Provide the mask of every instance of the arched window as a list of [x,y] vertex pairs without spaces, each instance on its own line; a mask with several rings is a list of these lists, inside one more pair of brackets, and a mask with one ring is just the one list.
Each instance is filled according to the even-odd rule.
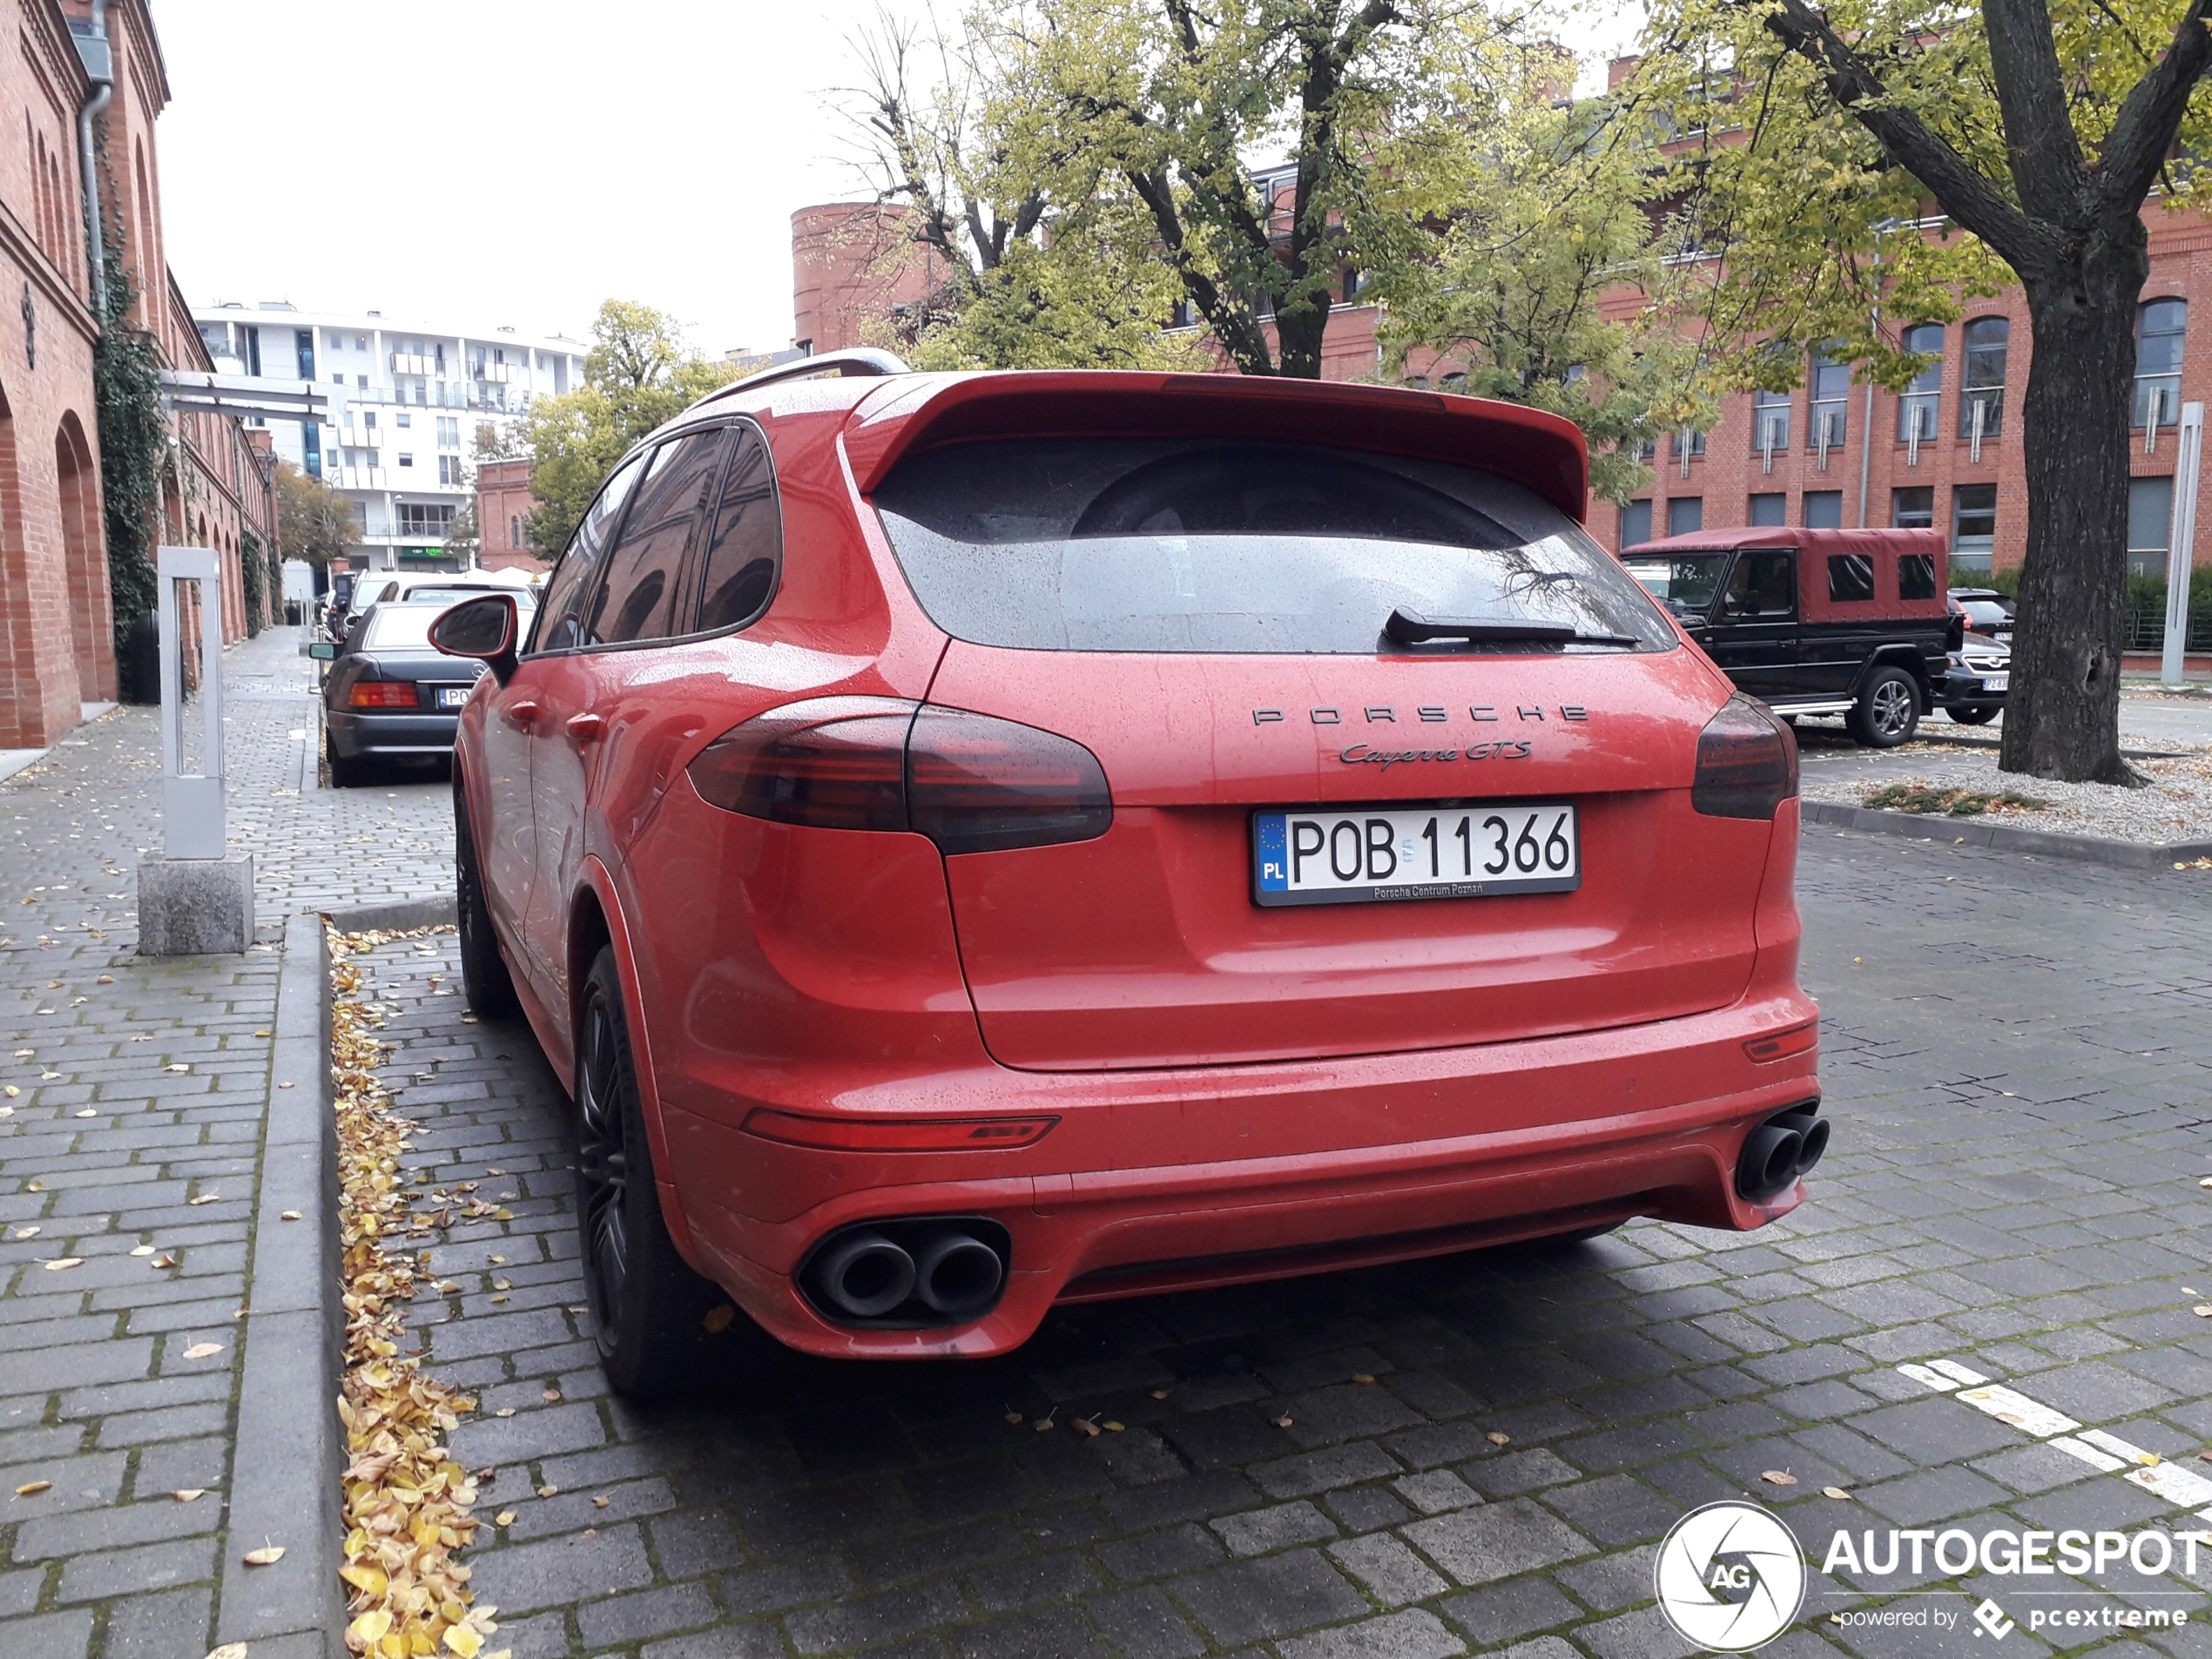
[[1960,438],[1994,437],[2001,432],[2010,320],[2001,317],[1986,317],[1968,322],[1964,330],[1965,361],[1959,431]]
[[2180,412],[2180,376],[2188,312],[2186,300],[2164,297],[2142,303],[2139,312],[2134,397],[2131,425],[2136,428],[2171,426],[2178,422]]
[[1905,329],[1902,341],[1904,350],[1915,355],[1929,355],[1934,360],[1915,377],[1899,397],[1898,436],[1898,442],[1931,442],[1936,437],[1944,362],[1945,331],[1940,324],[1921,324]]

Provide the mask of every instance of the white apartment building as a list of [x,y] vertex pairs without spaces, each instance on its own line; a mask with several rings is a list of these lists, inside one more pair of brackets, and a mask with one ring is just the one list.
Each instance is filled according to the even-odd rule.
[[456,512],[471,503],[477,427],[511,428],[533,398],[565,394],[583,379],[585,346],[563,335],[526,335],[505,326],[468,333],[389,320],[381,314],[304,311],[288,303],[264,301],[253,307],[226,301],[193,308],[192,315],[219,373],[314,384],[328,401],[320,421],[268,421],[279,456],[342,491],[354,504],[363,555],[356,568],[436,570],[455,565],[443,546]]

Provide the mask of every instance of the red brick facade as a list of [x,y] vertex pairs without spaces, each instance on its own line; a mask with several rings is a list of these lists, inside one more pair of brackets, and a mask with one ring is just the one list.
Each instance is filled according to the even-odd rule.
[[[79,720],[81,703],[113,699],[117,683],[92,378],[94,339],[76,118],[91,89],[68,24],[90,17],[90,0],[0,0],[13,24],[11,50],[0,55],[0,109],[19,129],[0,125],[0,747],[44,747]],[[145,0],[114,0],[105,13],[114,62],[114,98],[98,123],[104,132],[101,204],[119,237],[138,298],[133,320],[153,333],[171,365],[209,367],[164,263],[153,125],[169,92]],[[175,423],[164,536],[225,549],[226,637],[245,632],[244,590],[238,556],[246,527],[273,547],[275,518],[271,475],[235,420],[187,415]]]
[[543,572],[550,563],[524,539],[524,525],[537,503],[530,490],[531,462],[519,459],[482,462],[476,469],[476,514],[479,530],[478,564],[488,570],[516,569]]

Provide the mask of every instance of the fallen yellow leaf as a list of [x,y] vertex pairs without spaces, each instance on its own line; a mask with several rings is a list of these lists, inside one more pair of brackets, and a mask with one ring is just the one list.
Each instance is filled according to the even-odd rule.
[[353,1622],[347,1631],[348,1645],[359,1644],[357,1650],[365,1653],[380,1643],[393,1624],[393,1615],[388,1610],[379,1608],[364,1613]]
[[482,1645],[482,1638],[473,1628],[464,1624],[455,1624],[447,1628],[443,1637],[446,1647],[459,1659],[477,1659]]
[[82,1264],[82,1258],[63,1258],[45,1261],[43,1264],[47,1271],[57,1271],[73,1268]]
[[1366,1373],[1355,1373],[1351,1379],[1356,1384],[1365,1386],[1373,1386],[1377,1380],[1373,1375]]
[[240,1642],[224,1644],[212,1650],[206,1656],[206,1659],[247,1659],[248,1649],[246,1642]]
[[536,1494],[543,1499],[549,1499],[556,1494],[559,1489],[556,1485],[550,1484],[536,1488]]
[[1275,1426],[1281,1428],[1287,1428],[1292,1426],[1293,1419],[1285,1414],[1271,1420]]
[[735,1318],[735,1311],[732,1305],[725,1303],[712,1309],[704,1317],[703,1325],[706,1332],[718,1334],[730,1326]]
[[1789,1487],[1797,1485],[1797,1477],[1782,1470],[1768,1470],[1762,1473],[1761,1479],[1777,1487]]
[[214,1343],[199,1343],[185,1349],[183,1358],[189,1360],[208,1358],[223,1352],[222,1345]]
[[242,1558],[246,1564],[254,1566],[264,1566],[272,1565],[281,1560],[286,1552],[284,1547],[266,1545],[261,1548],[246,1552]]
[[1827,1486],[1823,1488],[1824,1495],[1834,1500],[1844,1501],[1851,1501],[1853,1495],[1845,1489],[1833,1486]]
[[1487,1433],[1486,1438],[1492,1444],[1501,1447],[1511,1443],[1510,1436],[1501,1432],[1493,1431]]
[[39,1480],[20,1485],[15,1490],[15,1495],[18,1497],[31,1495],[51,1489],[52,1482],[44,1480]]
[[301,1212],[295,1211],[287,1211],[280,1213],[280,1219],[287,1221],[296,1221],[301,1218]]
[[604,1508],[609,1507],[610,1500],[604,1495],[595,1495],[592,1500],[593,1506],[597,1508]]

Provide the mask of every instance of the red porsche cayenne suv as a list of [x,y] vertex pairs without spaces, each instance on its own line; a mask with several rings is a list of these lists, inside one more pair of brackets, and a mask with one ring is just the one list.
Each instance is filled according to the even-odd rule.
[[724,1293],[784,1344],[823,1355],[981,1357],[1022,1344],[1054,1305],[1233,1283],[1607,1229],[1634,1215],[1746,1230],[1788,1211],[1827,1139],[1816,1079],[1816,1010],[1796,983],[1797,754],[1789,730],[1730,683],[1582,528],[1587,456],[1575,428],[1539,412],[1415,390],[1137,373],[907,374],[879,354],[841,354],[758,376],[708,396],[625,457],[583,517],[523,637],[512,601],[495,596],[448,611],[436,643],[491,665],[462,713],[455,755],[460,914],[468,995],[479,1010],[521,1009],[572,1089],[582,1251],[606,1371],[626,1391],[681,1386]]

